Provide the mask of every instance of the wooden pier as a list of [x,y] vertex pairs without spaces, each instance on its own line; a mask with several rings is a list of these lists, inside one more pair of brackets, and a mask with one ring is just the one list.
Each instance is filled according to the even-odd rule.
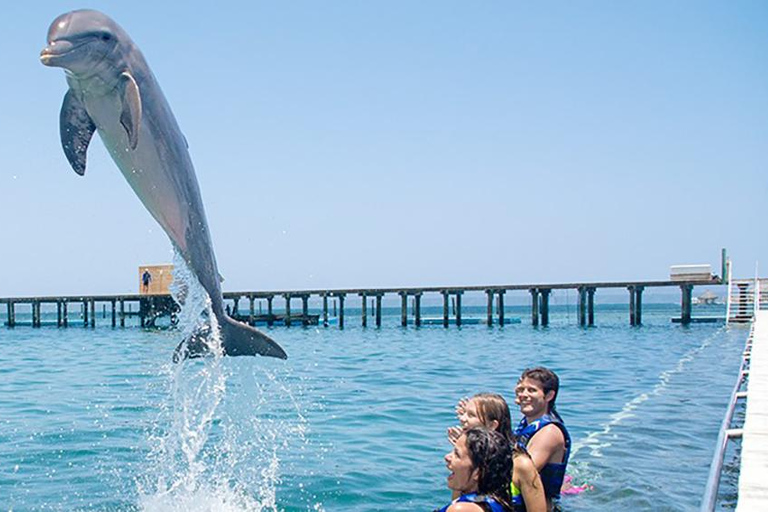
[[[642,295],[646,288],[679,287],[681,294],[681,317],[674,320],[684,324],[696,323],[696,319],[692,316],[692,293],[694,286],[723,284],[719,277],[689,281],[663,281],[607,282],[444,287],[271,291],[224,292],[224,298],[233,305],[228,307],[230,315],[249,324],[284,325],[319,325],[329,325],[329,298],[333,300],[334,315],[341,330],[345,324],[345,300],[348,296],[360,299],[362,326],[367,328],[369,299],[375,327],[382,327],[382,298],[387,295],[400,297],[401,305],[400,324],[405,327],[410,324],[418,327],[422,325],[421,300],[425,294],[436,294],[442,296],[443,311],[442,326],[462,325],[462,296],[466,293],[485,293],[487,307],[485,323],[489,325],[505,325],[504,297],[508,292],[519,291],[529,292],[531,298],[530,325],[546,327],[549,323],[549,303],[552,290],[576,290],[578,298],[578,324],[584,327],[595,325],[595,295],[599,289],[626,289],[628,293],[628,319],[631,326],[642,325]],[[17,326],[16,307],[23,304],[31,305],[31,327],[41,327],[41,306],[47,304],[56,306],[58,327],[70,327],[69,307],[74,304],[81,305],[81,322],[86,327],[95,327],[97,304],[102,306],[103,317],[109,307],[111,326],[125,327],[127,316],[139,316],[141,327],[153,327],[158,317],[169,316],[173,324],[178,307],[169,295],[124,294],[118,295],[24,297],[0,298],[0,308],[5,308],[8,328]],[[309,301],[312,296],[322,299],[322,314],[314,315],[309,313]],[[266,301],[267,311],[255,312],[255,301]],[[274,298],[282,299],[285,313],[275,311]],[[294,312],[292,304],[301,300],[301,313]],[[241,301],[247,301],[248,307],[244,313],[240,308]],[[410,299],[412,304],[410,320],[408,304]]]
[[755,311],[752,345],[750,352],[749,375],[746,396],[746,414],[741,434],[742,438],[741,459],[739,475],[737,512],[768,510],[768,311]]

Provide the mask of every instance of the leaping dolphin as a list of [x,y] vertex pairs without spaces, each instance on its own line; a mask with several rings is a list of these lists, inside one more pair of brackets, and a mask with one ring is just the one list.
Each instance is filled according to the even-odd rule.
[[[65,155],[77,174],[85,174],[87,149],[93,135],[97,131],[115,163],[149,212],[162,227],[210,297],[212,310],[221,329],[223,354],[232,356],[256,354],[286,359],[286,353],[276,342],[256,329],[232,319],[225,313],[216,262],[199,187],[185,139],[157,82],[140,51],[125,31],[108,16],[94,10],[76,10],[57,17],[49,28],[46,47],[39,56],[44,65],[64,68],[69,89],[65,96],[60,115],[60,135]],[[174,358],[202,355],[206,348],[200,338],[179,344]]]

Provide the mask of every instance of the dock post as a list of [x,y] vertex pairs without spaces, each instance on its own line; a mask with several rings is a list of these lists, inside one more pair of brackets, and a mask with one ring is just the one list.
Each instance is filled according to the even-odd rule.
[[328,311],[328,297],[327,293],[322,293],[323,309],[323,324],[325,328],[329,325],[328,318],[329,318]]
[[692,295],[693,285],[688,284],[680,285],[682,297],[681,304],[681,322],[683,325],[687,325],[691,323],[691,317]]
[[628,286],[629,294],[629,317],[631,326],[637,326],[636,318],[636,314],[635,299],[636,301],[635,286]]
[[461,299],[463,291],[459,290],[455,291],[456,299],[456,309],[455,313],[456,317],[456,323],[457,327],[460,327],[462,323],[462,306]]
[[505,290],[497,290],[497,305],[499,326],[505,326],[504,300]]
[[494,290],[489,289],[485,291],[487,298],[487,325],[492,327],[493,321],[493,300]]
[[587,290],[587,309],[588,311],[587,316],[588,326],[594,326],[594,296],[597,288],[589,287]]
[[284,322],[285,326],[290,327],[291,325],[291,294],[284,294],[285,302],[285,317]]
[[401,297],[401,326],[406,327],[408,318],[407,309],[407,302],[408,296],[407,292],[398,292]]
[[635,286],[635,293],[636,296],[635,301],[635,320],[637,326],[642,325],[642,293],[645,287],[641,286]]
[[40,327],[39,322],[40,322],[39,315],[39,309],[40,305],[38,301],[33,301],[31,305],[32,307],[32,327],[36,328]]
[[254,325],[255,321],[255,315],[254,298],[253,294],[249,294],[248,299],[249,297],[249,323],[250,325]]
[[540,289],[541,299],[541,326],[548,326],[549,322],[549,296],[552,290],[544,288],[545,289]]
[[305,295],[307,294],[301,296],[302,302],[302,325],[307,327],[308,323],[308,305],[309,295]]
[[62,325],[62,305],[60,300],[56,302],[57,306],[57,327],[61,327]]
[[116,326],[116,301],[113,297],[113,299],[111,299],[111,325],[114,329]]
[[344,306],[345,294],[339,294],[337,296],[339,303],[339,328],[342,329],[344,328]]
[[119,302],[120,316],[120,327],[123,328],[125,327],[125,302],[123,298],[120,298]]
[[578,296],[578,320],[579,326],[584,327],[586,324],[586,288],[582,286],[577,288]]
[[414,293],[414,304],[415,326],[417,327],[421,327],[421,292]]
[[64,328],[68,327],[68,303],[65,299],[62,304],[62,322]]
[[449,325],[450,306],[449,305],[449,290],[444,290],[440,292],[443,296],[443,326],[447,328]]
[[95,327],[95,316],[96,318],[95,311],[95,299],[91,299],[90,302],[91,313],[90,318],[90,327]]
[[273,326],[274,322],[273,309],[273,297],[274,296],[270,295],[266,297],[267,303],[267,308],[268,312],[267,313],[268,317],[267,318],[267,322],[268,326]]
[[[87,327],[89,322],[88,319],[88,305],[87,300],[84,300],[81,306],[83,311],[83,317],[84,327]],[[142,327],[144,326],[142,321]]]
[[237,297],[233,299],[232,317],[236,317],[239,316],[239,297]]
[[375,318],[376,327],[379,328],[381,327],[381,322],[382,312],[381,314],[382,306],[382,296],[384,296],[380,293],[376,295]]
[[531,317],[533,326],[539,326],[539,292],[537,288],[532,288],[528,291],[530,291],[532,298]]
[[9,300],[7,304],[7,307],[8,327],[15,327],[15,306],[14,302]]
[[361,313],[362,327],[367,327],[367,296],[365,292],[359,294],[361,297]]

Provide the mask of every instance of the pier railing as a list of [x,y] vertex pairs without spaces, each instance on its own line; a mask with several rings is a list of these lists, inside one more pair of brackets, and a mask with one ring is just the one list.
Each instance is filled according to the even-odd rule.
[[748,381],[750,359],[754,332],[754,323],[746,342],[742,360],[737,379],[731,394],[725,416],[721,425],[711,466],[700,510],[702,512],[711,512],[715,510],[723,468],[725,454],[729,440],[742,438],[742,430],[731,426],[735,409],[738,401],[747,398],[747,393],[741,390]]

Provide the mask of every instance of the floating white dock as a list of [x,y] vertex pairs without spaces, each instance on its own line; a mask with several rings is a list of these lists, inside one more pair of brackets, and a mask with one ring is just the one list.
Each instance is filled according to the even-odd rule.
[[755,317],[747,393],[746,415],[743,430],[740,474],[739,479],[737,512],[764,512],[768,510],[768,311],[757,311]]

